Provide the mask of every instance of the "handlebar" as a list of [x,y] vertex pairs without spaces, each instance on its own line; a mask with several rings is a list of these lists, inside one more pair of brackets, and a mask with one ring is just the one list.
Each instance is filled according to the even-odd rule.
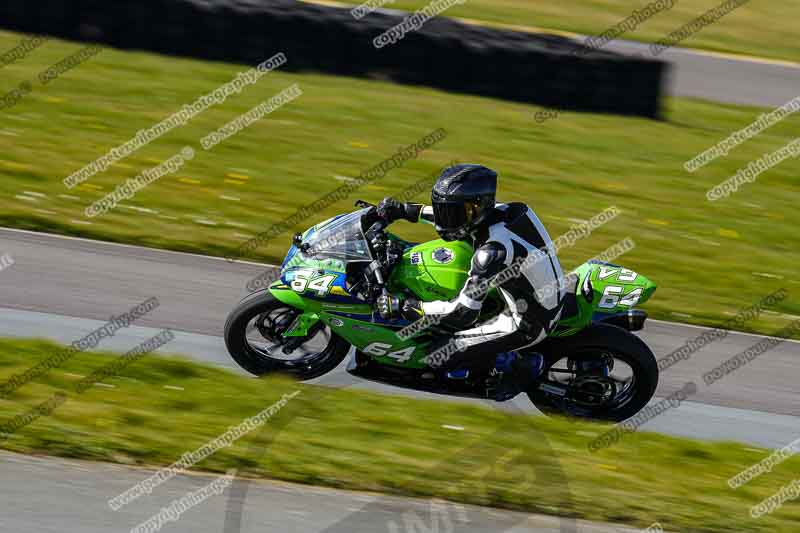
[[371,203],[364,200],[359,199],[358,201],[357,199],[354,205],[359,208],[364,208],[377,207],[377,205]]
[[387,277],[391,272],[396,263],[402,255],[395,248],[395,246],[384,232],[389,223],[381,219],[372,224],[365,234],[375,256],[375,260],[370,264],[365,273],[370,299],[374,300],[379,294],[389,294],[385,286]]

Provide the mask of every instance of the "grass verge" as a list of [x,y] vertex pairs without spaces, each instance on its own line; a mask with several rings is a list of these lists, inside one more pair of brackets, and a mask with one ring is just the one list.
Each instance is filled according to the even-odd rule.
[[[599,35],[631,16],[634,10],[640,10],[653,1],[649,0],[621,2],[614,0],[574,0],[568,3],[536,2],[525,0],[470,0],[446,10],[442,16],[464,18],[491,24],[545,28],[578,33],[591,36]],[[776,0],[746,3],[683,41],[677,46],[800,62],[800,54],[790,39],[796,34],[794,21],[800,16],[800,5]],[[688,3],[675,0],[673,8],[660,12],[619,38],[644,42],[656,42],[712,9],[722,4],[724,0],[694,0]],[[399,0],[385,4],[387,8],[411,11],[420,9],[431,3],[430,0]],[[346,4],[361,5],[361,0],[341,0]]]
[[[61,391],[69,397],[58,409],[10,435],[0,446],[11,451],[142,465],[168,465],[277,401],[284,394],[301,391],[263,427],[197,464],[196,469],[220,473],[230,467],[244,468],[248,475],[317,485],[425,497],[442,497],[459,502],[646,526],[658,521],[668,530],[688,532],[793,532],[800,517],[800,508],[793,502],[757,521],[749,517],[749,508],[791,481],[800,463],[796,457],[735,491],[726,486],[727,479],[767,456],[769,452],[731,443],[707,443],[646,433],[631,434],[611,448],[595,453],[587,452],[587,443],[606,429],[603,425],[504,413],[483,407],[304,385],[277,378],[254,380],[178,358],[148,356],[125,369],[124,376],[110,378],[77,396],[72,389],[78,381],[107,363],[113,354],[82,353],[33,383],[26,384],[0,403],[3,422],[25,412]],[[53,353],[57,345],[44,341],[0,339],[0,384]]]
[[[719,326],[739,309],[784,286],[791,296],[746,326],[747,331],[772,333],[800,316],[800,302],[791,294],[800,288],[794,265],[800,263],[795,230],[800,224],[797,158],[784,161],[726,199],[708,203],[704,193],[759,156],[778,149],[794,138],[800,118],[794,115],[691,175],[683,169],[683,163],[758,117],[759,109],[671,99],[666,121],[565,112],[541,125],[534,120],[537,107],[361,79],[276,72],[174,130],[71,191],[61,183],[65,177],[236,76],[245,67],[107,49],[44,87],[39,84],[14,107],[0,111],[0,225],[215,255],[231,254],[242,242],[282,220],[439,127],[449,135],[417,158],[303,221],[257,249],[257,257],[276,263],[290,246],[290,234],[350,209],[358,196],[373,201],[403,191],[451,161],[480,162],[500,171],[500,200],[526,202],[536,210],[554,237],[614,204],[623,214],[559,254],[565,267],[572,268],[630,235],[637,246],[618,262],[651,278],[661,287],[647,307],[653,317]],[[193,146],[198,154],[176,173],[164,176],[106,215],[87,220],[83,209],[129,179],[173,156],[185,145]],[[304,94],[208,152],[200,149],[199,139],[296,82]],[[79,49],[79,45],[53,40],[3,70],[0,92],[9,90]],[[429,226],[400,223],[396,229],[408,240],[424,241],[435,236]],[[11,48],[20,36],[0,31],[0,49]],[[415,197],[425,202],[425,191]]]

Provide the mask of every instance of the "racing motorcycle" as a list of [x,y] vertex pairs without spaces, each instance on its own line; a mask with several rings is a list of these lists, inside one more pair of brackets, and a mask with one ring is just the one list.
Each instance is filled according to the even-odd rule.
[[[408,242],[386,231],[387,224],[376,216],[374,205],[358,200],[359,210],[334,217],[294,236],[292,245],[280,268],[280,277],[266,288],[251,293],[240,302],[226,320],[224,336],[228,352],[242,368],[258,376],[280,371],[306,381],[334,370],[353,349],[346,371],[355,376],[395,386],[448,395],[493,399],[502,374],[495,369],[460,373],[456,378],[425,363],[427,345],[448,332],[434,324],[408,336],[409,322],[403,319],[383,319],[373,307],[377,298],[385,292],[410,294],[423,301],[455,299],[467,279],[473,248],[466,242],[436,240],[419,244]],[[657,286],[641,274],[611,263],[588,261],[566,276],[568,295],[560,319],[548,338],[529,349],[545,356],[544,369],[534,388],[524,391],[540,411],[590,419],[622,421],[644,408],[655,392],[658,381],[658,366],[652,350],[633,332],[643,329],[647,313],[634,307],[649,300]],[[495,287],[488,294],[478,321],[487,321],[505,309],[501,296]],[[496,353],[485,354],[494,361]]]

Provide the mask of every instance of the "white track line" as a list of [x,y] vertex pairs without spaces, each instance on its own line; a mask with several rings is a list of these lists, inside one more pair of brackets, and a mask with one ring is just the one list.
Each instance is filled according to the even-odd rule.
[[135,245],[96,240],[71,236],[34,231],[3,227],[0,227],[0,232],[4,231],[39,236],[43,235],[55,239],[60,239],[77,241],[91,243],[100,246],[120,247],[161,253],[195,257],[232,263],[237,263],[246,264],[264,267],[277,267],[277,265],[253,262],[244,260],[235,259],[231,261],[223,257],[211,256],[200,254],[185,252],[180,252],[166,249],[152,248]]
[[[731,333],[744,336],[754,337],[759,339],[763,339],[767,338],[780,340],[785,342],[800,343],[798,340],[775,337],[768,335],[764,335],[738,331],[734,330],[726,330]],[[673,322],[656,319],[647,319],[650,321],[673,326],[678,326],[706,330],[714,329],[714,326],[702,326],[691,324]]]

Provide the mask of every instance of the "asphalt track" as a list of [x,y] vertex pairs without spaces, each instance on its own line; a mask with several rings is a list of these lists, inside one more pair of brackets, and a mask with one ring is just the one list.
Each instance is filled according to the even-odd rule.
[[[777,107],[800,95],[800,65],[783,62],[733,56],[680,48],[668,49],[654,58],[666,62],[671,66],[665,91],[668,96],[688,97],[733,104]],[[639,55],[645,58],[653,58],[648,44],[629,41],[614,41],[605,46],[607,50],[629,55]]]
[[[12,255],[16,263],[0,273],[0,336],[43,337],[67,343],[81,337],[108,319],[155,295],[161,306],[129,328],[102,342],[101,348],[126,351],[165,327],[175,329],[177,338],[162,349],[239,371],[226,352],[221,337],[225,316],[245,294],[247,281],[264,271],[262,266],[251,263],[230,263],[223,259],[0,228],[0,251]],[[800,404],[797,384],[800,377],[800,343],[791,341],[782,343],[710,387],[704,386],[701,376],[721,362],[755,344],[760,337],[732,332],[728,337],[708,345],[662,373],[657,398],[666,397],[693,380],[699,388],[696,395],[676,409],[672,409],[645,424],[643,429],[708,440],[734,440],[766,447],[781,447],[798,437]],[[704,332],[703,328],[651,320],[641,334],[659,359]],[[350,386],[354,381],[344,370],[345,363],[317,381],[330,386]],[[356,385],[389,393],[439,399],[443,397],[360,381]],[[534,412],[526,398],[519,398],[519,406]]]
[[[534,515],[452,504],[438,507],[427,501],[272,482],[250,483],[242,511],[242,528],[235,533],[391,533],[395,532],[466,533],[504,532],[509,533],[636,533],[636,529],[577,521],[574,527],[561,528],[558,517]],[[181,475],[114,513],[105,502],[151,475],[152,471],[115,465],[0,453],[0,499],[7,510],[0,514],[0,532],[65,533],[94,533],[127,532],[157,513],[173,501],[212,482],[217,476]],[[227,500],[234,497],[230,488],[186,511],[176,522],[164,523],[164,531],[172,533],[223,532]],[[419,520],[417,527],[405,528],[408,517]]]

